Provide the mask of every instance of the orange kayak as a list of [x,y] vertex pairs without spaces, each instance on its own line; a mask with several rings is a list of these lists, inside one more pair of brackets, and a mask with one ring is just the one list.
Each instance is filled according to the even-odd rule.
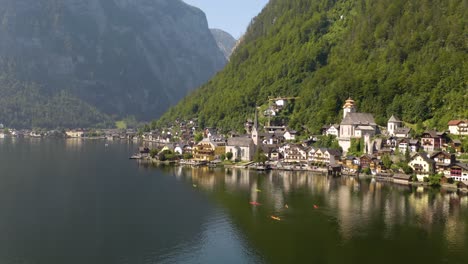
[[275,216],[269,216],[274,220],[281,221],[281,219],[279,217]]

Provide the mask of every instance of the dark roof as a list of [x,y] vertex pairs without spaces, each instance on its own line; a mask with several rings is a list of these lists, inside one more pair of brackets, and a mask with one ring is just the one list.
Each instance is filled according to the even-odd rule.
[[234,146],[247,147],[253,144],[253,140],[251,138],[245,137],[231,137],[233,138],[228,138],[227,143],[228,146]]
[[460,167],[463,169],[468,170],[468,164],[464,163],[454,163],[456,164],[452,164]]
[[438,135],[437,131],[432,130],[428,130],[423,133],[424,134],[428,134],[433,138],[437,138],[438,136]]
[[327,150],[331,155],[336,156],[340,156],[342,155],[340,151],[336,149],[327,149]]
[[430,163],[435,163],[435,161],[431,159],[427,156],[427,153],[423,152],[419,153],[417,153],[413,156],[412,160],[413,159],[417,156],[420,156],[425,162]]
[[406,128],[400,128],[396,130],[395,129],[395,134],[407,134],[412,130],[409,128],[404,127]]
[[441,151],[437,151],[433,153],[432,153],[430,157],[432,158],[430,159],[433,159],[440,154],[442,154],[446,157],[450,157],[449,158],[453,155],[447,152]]
[[341,125],[372,125],[376,126],[376,124],[373,115],[369,113],[348,113],[344,119],[342,120]]

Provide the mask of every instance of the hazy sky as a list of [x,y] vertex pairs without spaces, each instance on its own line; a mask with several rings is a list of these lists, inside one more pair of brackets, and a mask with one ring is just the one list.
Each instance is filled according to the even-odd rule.
[[244,33],[252,18],[258,14],[269,0],[182,0],[189,4],[197,7],[204,11],[207,17],[210,28],[218,28],[227,31],[236,38],[238,38]]

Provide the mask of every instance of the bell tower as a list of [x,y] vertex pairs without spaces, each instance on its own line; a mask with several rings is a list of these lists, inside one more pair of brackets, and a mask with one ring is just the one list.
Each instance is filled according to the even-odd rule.
[[354,113],[356,112],[355,101],[349,97],[345,102],[345,103],[343,107],[343,119],[345,118],[348,113]]

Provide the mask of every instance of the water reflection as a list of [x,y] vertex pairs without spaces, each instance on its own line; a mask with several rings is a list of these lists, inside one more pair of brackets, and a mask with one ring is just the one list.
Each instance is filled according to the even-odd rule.
[[[237,199],[235,206],[253,207],[250,221],[259,221],[258,218],[267,219],[267,215],[279,215],[283,221],[299,225],[308,218],[317,217],[317,213],[327,218],[329,222],[335,224],[339,235],[337,247],[347,247],[349,243],[368,239],[392,244],[404,237],[401,229],[408,229],[414,237],[406,238],[417,240],[422,235],[437,245],[439,254],[461,254],[453,258],[466,259],[467,253],[462,250],[467,246],[468,200],[467,196],[453,191],[428,189],[420,187],[412,187],[377,181],[369,178],[360,179],[352,177],[335,178],[322,175],[312,175],[306,172],[273,171],[267,174],[263,174],[241,169],[223,169],[178,167],[175,174],[177,178],[190,184],[196,184],[200,189],[221,199]],[[250,206],[249,201],[260,202],[262,206]],[[300,229],[305,227],[291,227],[291,230]],[[249,225],[244,222],[239,225]],[[318,206],[314,212],[314,205]],[[410,241],[403,243],[410,245]],[[299,216],[305,219],[298,220]]]

